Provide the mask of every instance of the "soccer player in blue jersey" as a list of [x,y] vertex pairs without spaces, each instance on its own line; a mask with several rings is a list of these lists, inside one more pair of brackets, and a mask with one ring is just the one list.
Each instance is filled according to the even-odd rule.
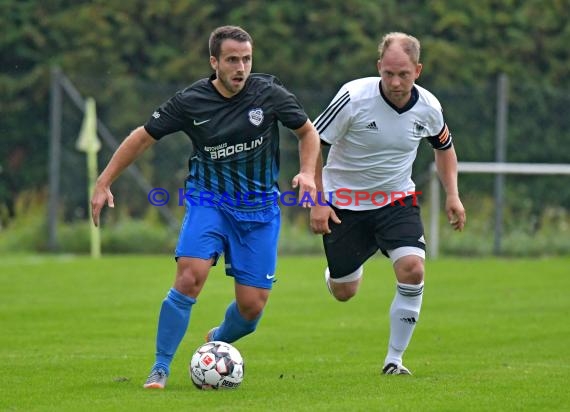
[[[424,284],[425,239],[414,184],[411,178],[412,168],[420,142],[425,140],[433,147],[438,174],[446,192],[446,212],[450,223],[455,230],[462,230],[465,224],[466,214],[459,196],[457,180],[457,159],[449,129],[444,119],[441,105],[434,95],[414,82],[421,73],[420,44],[415,37],[402,33],[388,33],[379,44],[378,69],[380,76],[357,79],[343,85],[330,104],[314,122],[323,144],[331,146],[322,178],[325,192],[333,194],[331,205],[317,205],[311,209],[311,226],[314,232],[323,234],[323,242],[328,266],[325,272],[326,285],[333,296],[340,301],[347,301],[356,294],[362,280],[364,263],[379,250],[391,259],[397,283],[395,296],[390,309],[390,334],[387,353],[381,372],[388,375],[409,375],[410,371],[403,365],[403,355],[409,343],[420,313]],[[319,186],[321,181],[319,173],[316,180]]]
[[206,339],[233,342],[254,331],[261,317],[275,279],[278,234],[280,227],[280,210],[276,200],[279,196],[277,182],[279,171],[279,140],[278,121],[295,132],[299,140],[300,171],[292,180],[293,187],[298,187],[300,193],[316,198],[315,171],[320,148],[319,136],[299,102],[273,75],[251,74],[253,42],[249,34],[240,27],[225,26],[214,29],[209,38],[210,63],[214,73],[211,77],[199,80],[176,94],[158,108],[144,125],[137,128],[123,141],[98,179],[92,198],[92,219],[97,226],[103,205],[114,206],[110,186],[120,173],[142,153],[164,136],[182,130],[192,140],[194,151],[190,157],[185,196],[186,210],[175,252],[177,269],[173,287],[168,292],[160,309],[156,341],[156,358],[144,388],[165,388],[172,359],[187,329],[192,309],[206,281],[211,267],[216,264],[221,254],[225,255],[226,274],[235,278],[235,299],[228,306],[221,324],[208,332]]

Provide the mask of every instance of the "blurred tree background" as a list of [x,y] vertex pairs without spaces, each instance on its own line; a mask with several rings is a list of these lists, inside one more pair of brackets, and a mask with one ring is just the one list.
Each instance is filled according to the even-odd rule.
[[[50,69],[58,65],[83,95],[95,97],[99,117],[120,141],[135,126],[144,123],[155,107],[180,88],[210,74],[207,41],[212,28],[228,24],[243,26],[254,37],[254,71],[274,74],[297,95],[312,118],[320,113],[343,83],[357,77],[376,76],[377,45],[383,34],[390,31],[405,31],[421,40],[423,71],[418,83],[432,91],[439,99],[455,139],[458,155],[462,161],[493,161],[495,148],[496,78],[502,72],[510,78],[509,119],[507,161],[515,162],[570,163],[570,117],[564,113],[570,102],[570,25],[568,20],[569,0],[482,0],[475,2],[452,0],[413,1],[409,0],[317,0],[310,2],[287,0],[272,1],[124,0],[117,2],[102,0],[3,0],[0,4],[0,130],[4,143],[0,147],[0,237],[33,209],[45,221],[45,195],[48,182]],[[553,234],[566,229],[570,198],[569,178],[508,176],[508,224],[532,237],[548,219],[556,221]],[[83,114],[68,101],[64,103],[61,222],[85,221],[86,209],[84,158],[74,147]],[[152,185],[175,189],[181,187],[191,146],[186,136],[176,136],[158,144],[137,163]],[[492,206],[486,206],[493,187],[493,176],[460,176],[461,187],[470,212],[483,213],[471,230],[484,236],[492,229]],[[128,178],[120,178],[114,186],[121,199],[117,213],[103,215],[107,222],[120,222],[122,218],[159,219]],[[282,138],[282,188],[286,188],[297,167],[296,138],[284,130]],[[427,172],[433,156],[428,145],[421,145],[413,174],[420,190],[427,190]],[[287,211],[286,218],[292,228],[306,223],[305,211]],[[45,250],[44,226],[28,234],[37,250]],[[99,154],[100,169],[108,162],[113,148],[105,147]],[[456,251],[463,253],[475,240],[467,239]],[[180,216],[182,208],[174,206],[174,213]],[[148,242],[154,242],[150,231]]]

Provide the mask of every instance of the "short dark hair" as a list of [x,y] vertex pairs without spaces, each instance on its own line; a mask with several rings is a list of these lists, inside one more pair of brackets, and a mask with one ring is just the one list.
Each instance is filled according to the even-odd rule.
[[253,41],[251,37],[245,30],[240,27],[236,26],[222,26],[215,29],[211,34],[209,40],[209,50],[210,56],[213,56],[219,59],[221,51],[221,45],[224,40],[229,39],[235,40],[239,42],[249,42],[253,47]]

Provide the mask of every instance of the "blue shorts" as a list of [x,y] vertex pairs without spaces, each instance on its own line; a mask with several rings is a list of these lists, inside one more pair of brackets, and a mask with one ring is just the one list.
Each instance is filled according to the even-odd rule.
[[185,214],[175,252],[176,257],[189,257],[205,259],[214,259],[214,266],[223,253],[225,257],[226,274],[235,278],[236,282],[242,285],[267,289],[271,289],[275,279],[275,274],[277,257],[278,239],[280,228],[280,215],[279,211],[267,221],[251,221],[243,220],[243,216],[237,217],[225,210],[217,207],[187,205]]

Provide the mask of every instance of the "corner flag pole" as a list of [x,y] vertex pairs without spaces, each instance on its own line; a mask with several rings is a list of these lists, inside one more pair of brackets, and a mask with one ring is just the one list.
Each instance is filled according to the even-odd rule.
[[[89,96],[85,103],[85,112],[78,140],[76,142],[76,149],[86,153],[88,198],[90,197],[93,192],[98,171],[97,158],[97,153],[101,147],[101,143],[97,135],[97,121],[95,100]],[[101,244],[99,228],[95,226],[91,218],[91,204],[89,200],[89,214],[91,241],[91,256],[98,259],[101,255]]]

